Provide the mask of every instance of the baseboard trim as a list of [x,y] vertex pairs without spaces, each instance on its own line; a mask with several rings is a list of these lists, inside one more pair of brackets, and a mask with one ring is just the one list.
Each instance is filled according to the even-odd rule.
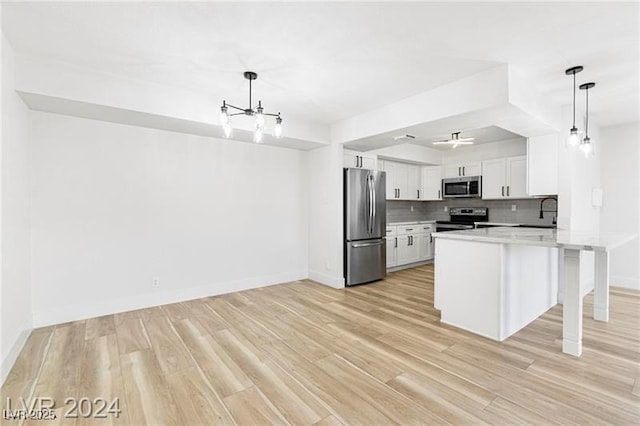
[[21,332],[8,353],[1,361],[0,366],[0,386],[3,385],[9,373],[13,367],[30,334],[31,329],[26,329]]
[[402,270],[416,267],[434,263],[434,259],[428,259],[430,260],[416,262],[414,263],[407,264],[395,266],[393,267],[387,268],[387,273],[397,272]]
[[631,277],[617,276],[610,276],[610,285],[613,287],[617,287],[634,290],[640,290],[640,279]]
[[285,273],[217,283],[213,284],[183,289],[151,292],[134,296],[99,302],[70,305],[34,313],[34,327],[40,327],[80,320],[106,315],[190,300],[235,292],[305,279],[308,277],[307,271],[297,271]]
[[309,270],[308,277],[312,280],[325,285],[338,289],[345,288],[345,283],[343,277],[336,277],[322,273],[317,271]]

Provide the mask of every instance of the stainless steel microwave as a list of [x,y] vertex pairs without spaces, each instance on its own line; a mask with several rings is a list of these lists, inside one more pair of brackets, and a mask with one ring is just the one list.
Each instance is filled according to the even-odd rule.
[[472,176],[470,177],[463,177],[442,179],[442,190],[443,198],[462,198],[481,197],[482,193],[481,176]]

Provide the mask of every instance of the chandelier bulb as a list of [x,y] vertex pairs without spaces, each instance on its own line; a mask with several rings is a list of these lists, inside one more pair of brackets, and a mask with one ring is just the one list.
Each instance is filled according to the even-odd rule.
[[231,136],[232,130],[232,129],[229,123],[225,123],[227,124],[223,125],[223,130],[226,138],[228,138]]
[[256,110],[256,125],[260,127],[261,128],[264,126],[265,122],[265,116],[264,118],[263,108],[260,106],[258,106]]
[[276,119],[276,124],[274,128],[274,134],[276,138],[281,138],[282,136],[282,120],[280,116],[279,115]]
[[220,124],[224,126],[224,125],[228,124],[229,120],[228,110],[226,106],[223,103],[223,106],[221,108],[219,119]]
[[256,125],[256,129],[254,133],[254,140],[256,143],[260,143],[262,140],[263,136],[263,132],[261,127],[257,126]]

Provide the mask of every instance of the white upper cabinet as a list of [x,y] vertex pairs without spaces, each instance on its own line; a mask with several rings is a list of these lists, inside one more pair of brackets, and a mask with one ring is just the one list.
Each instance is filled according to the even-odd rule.
[[552,134],[543,136],[529,138],[527,141],[527,172],[528,180],[527,184],[528,188],[527,192],[529,196],[558,195],[558,134]]
[[506,158],[500,158],[498,159],[483,161],[482,190],[482,198],[487,199],[505,198],[505,192]]
[[377,156],[361,152],[352,151],[344,148],[343,153],[343,167],[354,168],[359,168],[366,169],[377,170]]
[[482,176],[482,199],[488,199],[515,198],[527,198],[526,183],[526,172],[527,165],[526,156],[518,156],[514,157],[502,158],[484,161],[482,164],[483,175]]
[[407,165],[407,186],[406,199],[414,200],[418,200],[422,199],[423,194],[421,190],[421,167],[416,165]]
[[421,195],[420,187],[421,175],[420,166],[416,165],[385,160],[382,164],[382,168],[386,173],[386,179],[387,185],[386,196],[388,200],[418,200]]
[[422,182],[421,199],[426,200],[442,200],[441,194],[442,166],[426,166],[422,168]]
[[527,189],[527,160],[526,156],[519,156],[517,157],[511,157],[507,158],[506,169],[507,196],[511,198],[528,198]]
[[477,162],[455,163],[444,165],[444,178],[449,178],[469,176],[478,176],[482,175],[482,162],[478,161]]

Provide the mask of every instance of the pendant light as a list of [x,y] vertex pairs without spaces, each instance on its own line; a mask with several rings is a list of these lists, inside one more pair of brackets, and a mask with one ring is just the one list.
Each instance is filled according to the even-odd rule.
[[[231,135],[232,129],[230,122],[230,117],[241,115],[255,117],[254,141],[259,144],[263,138],[265,126],[266,116],[270,116],[275,117],[276,122],[273,133],[276,138],[282,138],[282,119],[279,112],[278,114],[264,112],[260,99],[256,107],[252,107],[252,81],[257,80],[258,74],[252,71],[247,71],[243,74],[245,79],[249,80],[249,104],[247,108],[243,108],[232,105],[223,100],[220,112],[219,122],[223,129],[224,134],[228,139]],[[230,115],[229,108],[239,111]]]
[[588,91],[595,86],[595,82],[588,82],[590,83],[585,83],[579,86],[580,90],[585,90],[586,97],[585,114],[585,135],[584,139],[580,142],[580,149],[584,154],[587,159],[592,155],[593,151],[593,146],[591,140],[588,135],[589,106],[589,102]]
[[577,147],[580,143],[580,138],[578,134],[578,130],[575,124],[575,114],[576,106],[575,108],[576,88],[576,80],[575,75],[583,70],[583,66],[575,66],[566,70],[564,74],[573,76],[573,106],[572,110],[573,114],[573,124],[567,139],[567,145],[570,147]]

